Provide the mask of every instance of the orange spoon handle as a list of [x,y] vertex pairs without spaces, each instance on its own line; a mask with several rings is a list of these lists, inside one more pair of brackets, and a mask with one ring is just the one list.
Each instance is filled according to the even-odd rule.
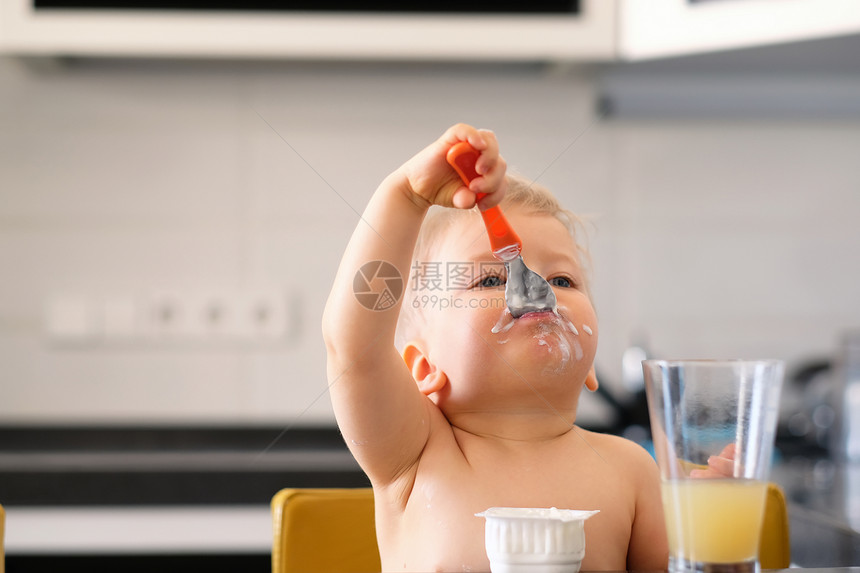
[[[504,260],[509,260],[519,255],[522,248],[522,243],[520,238],[512,228],[498,205],[481,212],[482,217],[488,232],[491,247],[495,256]],[[476,150],[465,140],[454,145],[447,154],[447,160],[468,187],[471,181],[479,176],[475,168],[476,163],[480,153]],[[477,201],[485,197],[487,193],[477,193]]]

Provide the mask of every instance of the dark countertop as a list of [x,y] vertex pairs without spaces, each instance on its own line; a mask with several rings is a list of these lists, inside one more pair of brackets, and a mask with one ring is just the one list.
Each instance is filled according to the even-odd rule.
[[860,565],[860,464],[841,464],[825,458],[808,458],[798,457],[777,465],[770,478],[784,488],[788,504],[790,526],[792,563],[804,568],[817,567],[846,567]]
[[6,506],[120,506],[254,504],[267,506],[275,492],[284,487],[367,487],[369,482],[350,453],[336,427],[100,427],[0,427],[0,501]]

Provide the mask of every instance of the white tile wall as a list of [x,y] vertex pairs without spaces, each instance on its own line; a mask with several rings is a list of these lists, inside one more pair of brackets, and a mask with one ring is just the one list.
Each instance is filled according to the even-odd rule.
[[[795,360],[832,350],[842,329],[860,326],[860,232],[855,221],[860,210],[860,122],[593,122],[595,82],[589,70],[561,71],[537,66],[123,62],[23,63],[3,58],[0,65],[0,418],[6,422],[100,421],[302,423],[330,420],[319,318],[340,254],[370,193],[381,178],[456,120],[496,129],[511,166],[555,189],[566,204],[594,220],[595,298],[602,324],[599,366],[608,385],[618,384],[621,353],[637,332],[645,332],[655,354],[678,356],[771,356]],[[147,300],[154,293],[172,292],[191,297],[217,291],[262,288],[281,290],[291,306],[290,333],[281,343],[235,344],[228,341],[134,341],[123,344],[56,345],[45,335],[43,314],[52,295]],[[598,403],[588,401],[584,418],[601,416]]]
[[629,320],[650,331],[654,349],[670,355],[775,356],[789,360],[833,349],[841,329],[860,324],[860,307],[854,299],[860,281],[856,264],[860,238],[855,219],[860,210],[860,173],[855,164],[856,149],[860,148],[858,124],[776,124],[622,125],[615,165],[624,176],[618,190],[631,200],[632,210],[621,214],[628,260],[624,268],[630,287],[622,295],[631,298]]

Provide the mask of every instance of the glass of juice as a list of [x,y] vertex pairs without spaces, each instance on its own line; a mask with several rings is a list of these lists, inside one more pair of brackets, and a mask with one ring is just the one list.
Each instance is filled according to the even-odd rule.
[[775,360],[645,360],[643,364],[653,441],[662,479],[662,497],[670,554],[669,571],[724,573],[759,571],[758,550],[784,370],[783,362]]

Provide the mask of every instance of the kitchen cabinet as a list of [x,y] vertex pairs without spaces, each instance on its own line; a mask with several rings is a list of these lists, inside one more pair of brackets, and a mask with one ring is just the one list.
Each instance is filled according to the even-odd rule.
[[338,59],[553,61],[602,61],[635,60],[833,36],[860,32],[860,2],[849,0],[561,0],[556,8],[538,8],[501,2],[501,8],[488,14],[457,10],[390,12],[382,0],[363,1],[348,11],[335,9],[345,4],[328,2],[329,9],[290,9],[290,1],[269,0],[286,8],[259,10],[238,9],[227,0],[157,0],[148,3],[161,8],[139,9],[140,0],[4,0],[0,5],[0,50],[13,54],[36,54]]

